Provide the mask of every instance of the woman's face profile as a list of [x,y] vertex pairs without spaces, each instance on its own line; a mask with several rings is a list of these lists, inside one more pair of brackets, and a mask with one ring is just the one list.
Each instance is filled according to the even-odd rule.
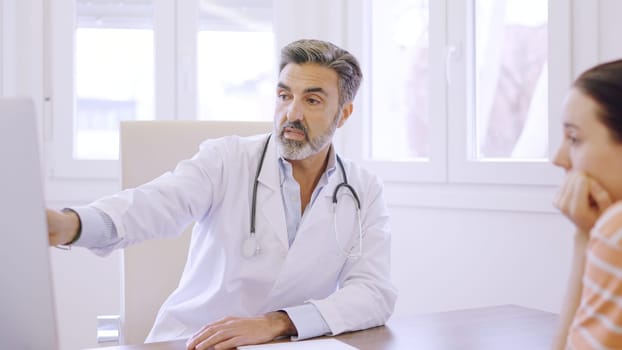
[[600,108],[594,99],[575,88],[571,90],[566,100],[562,116],[563,128],[563,140],[554,159],[554,164],[568,171],[581,171],[601,184],[614,201],[622,199],[622,143],[615,141],[611,135],[609,129],[599,120],[598,113]]

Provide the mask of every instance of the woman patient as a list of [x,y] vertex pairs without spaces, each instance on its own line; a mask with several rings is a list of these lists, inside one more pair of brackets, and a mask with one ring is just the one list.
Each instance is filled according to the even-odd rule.
[[554,160],[554,164],[565,169],[566,177],[555,200],[556,207],[573,222],[576,228],[574,253],[572,269],[558,333],[553,345],[553,349],[622,349],[622,59],[596,66],[583,73],[575,82],[567,99],[563,115],[564,138]]

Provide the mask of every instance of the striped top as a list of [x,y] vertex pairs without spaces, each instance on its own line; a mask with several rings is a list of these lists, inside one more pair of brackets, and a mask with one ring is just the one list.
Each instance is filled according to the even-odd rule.
[[583,277],[583,288],[580,303],[569,331],[567,342],[569,349],[622,349],[622,202],[618,202],[605,211],[596,223],[590,235],[587,251],[585,270]]

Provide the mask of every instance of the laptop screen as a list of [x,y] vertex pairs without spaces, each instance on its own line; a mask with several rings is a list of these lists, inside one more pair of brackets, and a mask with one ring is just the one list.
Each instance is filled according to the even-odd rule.
[[0,309],[2,313],[0,320],[0,349],[56,349],[58,345],[54,299],[52,289],[51,273],[41,169],[35,110],[32,101],[25,99],[14,99],[0,98],[0,159],[2,163],[0,170],[0,233],[2,240],[0,247],[0,276],[2,283],[0,290]]

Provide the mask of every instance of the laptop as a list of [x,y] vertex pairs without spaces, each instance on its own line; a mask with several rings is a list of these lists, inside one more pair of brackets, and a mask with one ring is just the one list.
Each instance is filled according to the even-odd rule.
[[0,245],[0,276],[2,283],[0,290],[0,349],[58,349],[58,341],[46,221],[36,116],[34,106],[31,100],[14,98],[0,98],[0,181],[0,233],[2,241]]

